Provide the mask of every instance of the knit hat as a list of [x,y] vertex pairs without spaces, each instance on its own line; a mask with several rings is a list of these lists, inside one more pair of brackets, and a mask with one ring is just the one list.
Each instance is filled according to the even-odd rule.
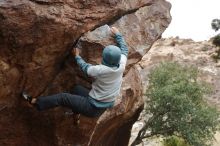
[[102,64],[103,64],[110,67],[118,67],[119,65],[119,64],[121,57],[121,51],[119,47],[112,45],[108,45],[110,46],[106,46],[103,51],[102,56]]

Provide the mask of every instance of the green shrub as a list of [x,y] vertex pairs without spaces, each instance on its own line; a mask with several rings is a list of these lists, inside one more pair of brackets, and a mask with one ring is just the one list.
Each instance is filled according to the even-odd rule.
[[172,136],[170,137],[169,137],[165,139],[164,138],[163,145],[166,146],[190,146],[187,144],[186,143],[183,139],[176,136]]
[[220,28],[220,19],[213,19],[211,25],[213,30],[218,31]]
[[[217,51],[216,49],[216,53],[213,55],[212,56],[215,60],[217,63],[219,58],[220,60],[220,34],[216,35],[214,38],[213,36],[212,42],[215,46],[219,47]],[[213,30],[218,31],[220,28],[220,19],[213,19],[211,25]]]
[[213,38],[213,42],[211,42],[215,45],[220,47],[220,35],[218,35]]
[[137,137],[133,145],[140,143],[142,139],[154,136],[161,136],[166,137],[175,135],[183,138],[186,142],[192,146],[207,146],[213,139],[214,134],[218,130],[219,120],[219,114],[216,108],[210,106],[205,102],[203,97],[211,91],[209,86],[205,83],[200,82],[197,78],[199,73],[197,69],[193,67],[183,66],[177,63],[162,63],[154,69],[151,72],[149,76],[149,86],[146,92],[148,99],[146,102],[146,121],[143,127],[139,132]]

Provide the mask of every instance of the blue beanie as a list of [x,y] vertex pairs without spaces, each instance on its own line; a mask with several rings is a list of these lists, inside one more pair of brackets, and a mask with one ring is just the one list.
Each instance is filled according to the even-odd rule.
[[119,47],[112,45],[108,45],[110,46],[106,46],[103,51],[102,56],[102,64],[103,64],[110,67],[115,67],[117,66],[118,68],[121,57],[121,51]]

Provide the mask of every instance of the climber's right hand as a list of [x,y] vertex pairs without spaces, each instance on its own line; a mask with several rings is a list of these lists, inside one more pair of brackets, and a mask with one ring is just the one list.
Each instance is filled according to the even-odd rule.
[[113,34],[115,34],[120,33],[118,29],[115,27],[111,27],[111,29],[110,29]]
[[72,53],[74,56],[79,56],[80,52],[81,51],[77,48],[73,48]]

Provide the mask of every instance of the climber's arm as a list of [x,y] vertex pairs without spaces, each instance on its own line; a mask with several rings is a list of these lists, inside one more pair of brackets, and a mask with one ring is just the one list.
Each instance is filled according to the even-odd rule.
[[92,65],[88,63],[87,63],[78,55],[79,56],[75,56],[75,58],[77,62],[77,63],[83,72],[87,75],[93,77],[95,77],[101,74],[101,66],[99,65]]
[[81,57],[82,56],[77,55],[76,57],[75,55],[75,59],[78,65],[85,74],[88,75],[87,72],[88,68],[93,65],[90,64],[85,62]]
[[121,34],[122,33],[117,33],[116,35],[115,33],[115,38],[122,52],[122,54],[124,54],[127,58],[128,54],[128,49],[125,41]]
[[75,57],[75,59],[78,65],[85,74],[92,77],[95,77],[99,75],[101,71],[101,69],[100,65],[92,65],[88,63],[87,63],[83,60],[79,54],[79,50],[78,48],[74,48],[72,52]]
[[89,66],[93,66],[91,64],[87,63],[83,60],[79,54],[80,54],[80,50],[78,48],[74,48],[72,51],[72,53],[75,57],[75,59],[78,65],[83,72],[87,75],[88,75],[87,72]]
[[113,27],[112,26],[111,30],[114,35],[115,38],[120,49],[121,49],[123,55],[124,54],[127,58],[128,54],[128,48],[124,39],[122,35],[117,28]]

